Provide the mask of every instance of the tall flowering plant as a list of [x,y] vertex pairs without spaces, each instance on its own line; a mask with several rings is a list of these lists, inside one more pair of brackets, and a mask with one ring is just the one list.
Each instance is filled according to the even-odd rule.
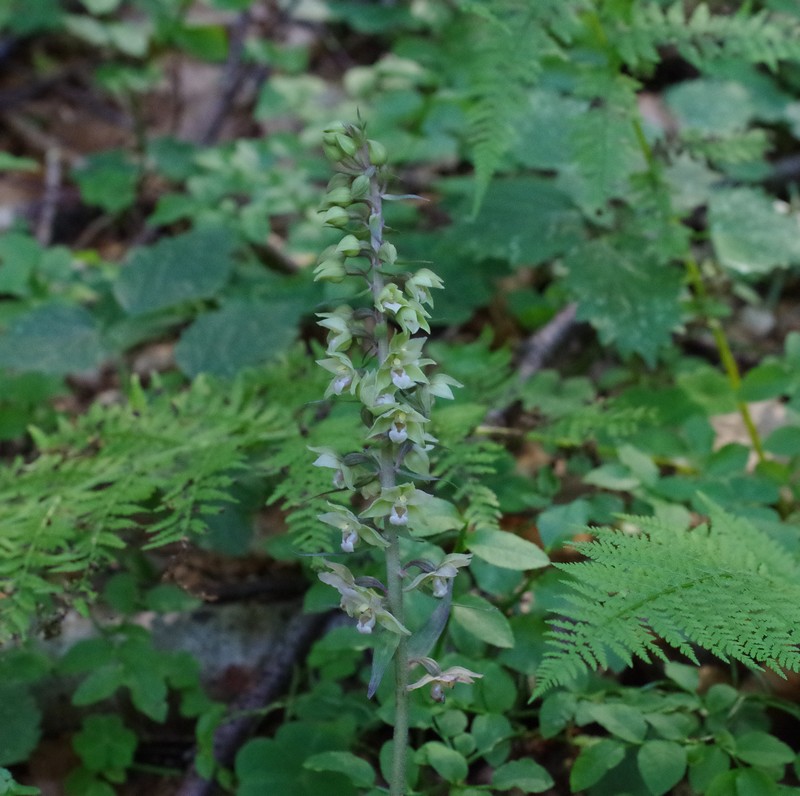
[[[402,198],[386,193],[386,153],[382,145],[368,138],[363,125],[340,125],[326,130],[323,147],[339,171],[330,182],[321,210],[325,224],[343,231],[339,242],[324,251],[315,270],[315,279],[339,282],[350,279],[362,285],[367,306],[344,305],[319,315],[319,325],[327,330],[327,351],[318,364],[332,375],[325,397],[347,395],[360,401],[365,431],[358,450],[343,454],[327,448],[315,448],[317,466],[333,469],[333,486],[353,493],[350,508],[334,504],[318,518],[341,533],[341,549],[345,555],[370,546],[385,557],[385,583],[370,577],[357,577],[344,563],[325,561],[318,578],[338,591],[342,609],[356,620],[358,632],[387,634],[373,665],[372,692],[390,657],[394,660],[395,692],[394,751],[390,794],[398,796],[404,792],[406,749],[408,742],[408,693],[429,684],[433,700],[444,701],[446,688],[482,676],[458,665],[444,670],[427,654],[446,623],[454,579],[470,562],[471,554],[453,552],[430,559],[401,560],[402,539],[426,538],[448,527],[459,527],[456,509],[423,489],[430,480],[429,453],[436,441],[428,431],[434,398],[450,399],[456,382],[442,373],[429,373],[434,361],[424,356],[434,290],[443,288],[442,280],[428,267],[410,271],[400,262],[394,245],[385,238],[384,201]],[[428,589],[441,605],[413,638],[405,623],[404,594],[415,589]],[[417,665],[426,673],[412,684],[408,672]]]

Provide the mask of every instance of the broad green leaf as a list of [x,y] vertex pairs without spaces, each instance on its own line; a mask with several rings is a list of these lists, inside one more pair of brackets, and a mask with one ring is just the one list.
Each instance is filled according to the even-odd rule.
[[551,170],[558,169],[571,163],[572,153],[565,143],[572,133],[576,118],[587,111],[588,103],[546,88],[537,88],[530,92],[530,108],[525,110],[519,120],[517,142],[512,151],[520,163],[531,169]]
[[122,772],[131,765],[138,740],[136,734],[125,726],[118,715],[101,715],[93,714],[84,719],[82,730],[73,737],[73,745],[83,764],[88,770],[99,773],[108,772]]
[[466,714],[460,710],[447,710],[435,717],[435,722],[436,728],[440,735],[445,738],[452,738],[465,732],[468,724],[468,719]]
[[553,738],[561,732],[574,717],[576,709],[576,698],[574,694],[564,691],[558,691],[544,698],[541,706],[539,716],[539,728],[543,738]]
[[768,733],[760,731],[752,731],[736,737],[735,756],[745,762],[755,766],[769,767],[786,765],[794,760],[795,754],[788,745]]
[[21,371],[32,371],[60,375],[92,369],[101,362],[105,354],[94,318],[82,307],[51,303],[46,304],[17,317],[5,334],[0,335],[0,364]]
[[513,729],[509,721],[504,715],[491,713],[487,714],[481,714],[475,717],[472,724],[471,733],[475,740],[477,753],[483,755],[489,752],[499,744],[513,736]]
[[597,240],[574,251],[565,259],[569,270],[565,284],[578,303],[577,318],[590,322],[597,330],[602,343],[614,345],[622,355],[638,354],[651,366],[655,363],[658,351],[670,341],[672,332],[682,323],[683,310],[680,301],[684,275],[679,269],[654,262],[645,254],[636,258],[631,250],[615,249],[609,240]]
[[205,25],[195,24],[181,26],[176,29],[174,36],[175,43],[190,55],[208,61],[223,61],[228,53],[228,38],[224,26],[211,24]]
[[39,742],[41,733],[40,728],[41,712],[34,699],[25,687],[18,683],[8,682],[0,685],[0,765],[8,765],[25,761]]
[[344,733],[338,724],[331,722],[291,722],[280,726],[274,738],[260,738],[249,741],[238,752],[235,763],[235,770],[239,780],[237,796],[262,796],[266,793],[289,794],[296,796],[317,796],[321,794],[334,793],[341,796],[356,796],[357,791],[348,778],[335,771],[313,771],[304,767],[305,761],[319,752],[340,751],[350,738],[350,732]]
[[348,777],[352,783],[358,787],[371,787],[375,781],[375,772],[366,760],[346,751],[329,751],[316,754],[308,758],[304,763],[304,767],[314,771],[332,771],[341,773]]
[[153,720],[160,723],[166,720],[168,712],[168,689],[162,673],[155,666],[148,666],[146,662],[142,662],[135,667],[129,667],[124,683],[128,686],[133,704],[139,711]]
[[122,271],[114,286],[114,294],[121,306],[131,315],[139,315],[159,310],[185,302],[214,296],[226,283],[232,267],[233,240],[230,232],[219,226],[194,229],[187,233],[160,241],[152,246],[136,250]]
[[718,192],[712,197],[709,208],[709,222],[711,238],[719,260],[726,267],[740,274],[766,274],[775,268],[800,262],[800,237],[796,220],[781,209],[783,205],[776,205],[775,201],[764,193],[750,188],[737,188]]
[[590,787],[601,780],[605,775],[622,761],[625,755],[625,746],[616,740],[604,739],[595,744],[583,748],[573,765],[570,774],[570,786],[573,792],[580,791]]
[[776,362],[766,362],[758,365],[747,372],[742,380],[739,392],[739,398],[746,402],[756,401],[779,397],[790,391],[796,376],[780,363]]
[[713,780],[705,791],[704,796],[777,796],[782,792],[774,780],[765,773],[756,769],[739,768],[720,774]]
[[689,755],[689,781],[693,789],[700,793],[704,793],[714,779],[728,771],[731,763],[730,757],[716,745],[708,745],[692,750]]
[[748,90],[739,82],[707,79],[697,79],[680,82],[666,92],[665,97],[668,106],[675,115],[683,128],[697,131],[708,135],[721,137],[745,129],[753,116],[754,110]]
[[508,620],[499,609],[480,596],[472,594],[465,594],[458,597],[452,608],[453,620],[464,629],[479,639],[497,647],[506,648],[513,647],[514,642],[513,633]]
[[644,714],[645,719],[661,739],[673,741],[683,741],[697,732],[700,724],[696,715],[692,713],[679,711],[671,712],[656,712]]
[[792,457],[800,454],[800,427],[796,426],[784,426],[773,431],[764,441],[764,446],[765,450],[775,455]]
[[485,530],[475,532],[468,537],[468,548],[478,557],[495,566],[520,571],[545,567],[550,563],[546,553],[534,544],[509,532]]
[[476,219],[455,224],[444,234],[449,248],[477,259],[496,259],[508,262],[513,266],[536,265],[564,253],[583,240],[583,229],[580,214],[566,195],[550,182],[536,178],[522,177],[492,182],[483,201],[480,211]]
[[31,279],[40,260],[42,252],[41,248],[34,238],[28,235],[16,232],[6,232],[0,239],[0,293],[22,297],[30,296],[31,290]]
[[426,761],[442,778],[451,783],[462,782],[468,774],[468,764],[465,758],[460,753],[440,742],[432,741],[424,745],[419,751],[417,755],[418,762]]
[[492,778],[492,787],[498,790],[510,790],[514,788],[519,788],[525,793],[541,793],[551,788],[554,784],[552,777],[542,766],[530,759],[521,759],[509,762],[495,769]]
[[639,743],[643,741],[647,731],[647,724],[640,710],[621,703],[594,703],[584,702],[579,705],[578,722],[582,725],[592,722],[598,723],[612,734],[626,741],[633,743]]
[[40,167],[38,162],[33,159],[25,157],[18,157],[6,152],[0,152],[0,172],[5,171],[18,171],[33,172],[38,171]]
[[255,301],[234,300],[227,303],[220,310],[200,316],[183,334],[175,350],[176,361],[184,373],[192,377],[204,372],[224,377],[231,377],[245,367],[260,364],[279,355],[289,348],[297,335],[297,325],[300,313],[297,303],[293,301],[267,303]]
[[464,525],[464,521],[455,506],[450,501],[430,495],[425,501],[422,516],[422,523],[413,523],[412,531],[414,536],[421,538],[460,528]]
[[661,796],[666,793],[683,778],[687,764],[687,753],[684,746],[673,741],[659,740],[652,740],[644,743],[639,749],[637,756],[637,762],[640,773],[650,792],[654,796]]
[[140,173],[139,169],[122,150],[107,150],[88,157],[85,163],[76,169],[73,176],[78,185],[82,198],[87,204],[97,206],[110,213],[115,213],[130,207],[136,199],[136,189]]
[[[511,711],[518,702],[520,696],[516,681],[506,668],[490,661],[485,661],[476,668],[484,676],[474,684],[476,705],[482,705],[484,710],[500,713]],[[491,758],[490,763],[497,764],[490,752],[487,758]]]
[[[570,138],[565,143],[573,153],[572,166],[563,170],[559,176],[558,185],[572,196],[590,217],[601,217],[609,200],[618,197],[624,197],[629,192],[631,175],[645,168],[644,158],[628,113],[623,108],[613,107],[615,103],[607,101],[572,119]],[[621,85],[609,88],[621,89]],[[623,88],[620,95],[626,93]]]
[[590,505],[588,501],[583,499],[578,499],[567,504],[552,506],[539,514],[537,521],[537,527],[544,546],[549,549],[572,537],[588,523],[590,516]]
[[72,703],[77,706],[81,706],[93,704],[109,697],[113,694],[124,684],[124,673],[122,667],[114,662],[93,670],[81,683],[75,691],[72,697]]

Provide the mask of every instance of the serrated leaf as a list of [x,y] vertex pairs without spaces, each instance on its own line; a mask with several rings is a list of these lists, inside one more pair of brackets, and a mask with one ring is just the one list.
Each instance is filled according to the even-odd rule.
[[607,202],[612,198],[625,196],[629,187],[629,176],[645,167],[644,159],[628,114],[623,108],[614,107],[614,103],[607,103],[576,116],[572,121],[568,145],[573,153],[573,168],[565,169],[559,179],[559,186],[570,194],[579,205],[591,216],[602,213]]
[[132,316],[153,312],[185,302],[214,296],[226,282],[232,267],[233,238],[230,232],[220,227],[197,228],[185,234],[162,240],[152,246],[136,250],[114,284],[114,295],[122,307]]
[[564,253],[583,240],[583,227],[580,214],[567,196],[549,181],[526,177],[493,181],[487,191],[480,211],[475,219],[458,223],[449,230],[446,236],[450,248],[479,259],[494,258],[508,262],[513,266],[538,264]]
[[740,82],[709,79],[698,79],[680,82],[665,93],[666,102],[670,109],[676,116],[682,127],[701,132],[712,136],[721,137],[745,129],[754,113],[754,108],[748,91]]
[[204,372],[224,377],[231,377],[243,368],[261,363],[280,354],[288,348],[297,335],[297,324],[300,313],[297,303],[291,301],[270,303],[238,300],[229,302],[220,310],[200,316],[183,334],[175,350],[176,361],[184,373],[192,377]]
[[0,336],[0,364],[18,370],[62,375],[92,369],[101,362],[105,353],[94,318],[82,307],[52,303],[37,308],[16,318],[6,333]]
[[476,556],[489,563],[499,567],[520,571],[545,567],[550,563],[547,554],[536,545],[509,532],[488,530],[475,531],[468,538],[468,547]]
[[610,240],[598,240],[584,246],[570,254],[566,260],[569,271],[565,281],[566,286],[578,302],[577,319],[588,321],[597,329],[602,343],[614,345],[622,355],[638,354],[651,366],[655,364],[658,351],[670,341],[671,333],[680,325],[682,318],[680,299],[683,281],[681,270],[649,261],[645,256],[636,258],[630,250],[614,248]]
[[39,742],[41,733],[40,729],[41,713],[34,699],[26,688],[17,683],[0,684],[0,765],[9,765],[25,761]]
[[89,715],[84,721],[82,729],[74,736],[73,746],[87,769],[94,772],[113,772],[124,771],[132,762],[138,738],[135,733],[126,727],[118,715]]
[[74,177],[84,201],[88,204],[97,206],[110,213],[116,213],[129,207],[135,202],[137,184],[140,174],[138,166],[132,162],[123,150],[108,150],[88,156],[83,164],[74,171]]
[[514,644],[513,632],[507,618],[494,606],[482,597],[472,594],[460,595],[457,602],[453,604],[453,620],[463,628],[479,639],[497,647],[506,648],[511,648]]
[[712,197],[709,207],[709,224],[712,242],[721,263],[726,267],[740,274],[764,274],[776,268],[800,262],[800,227],[796,218],[778,209],[782,207],[763,192],[747,188],[738,188],[718,192]]

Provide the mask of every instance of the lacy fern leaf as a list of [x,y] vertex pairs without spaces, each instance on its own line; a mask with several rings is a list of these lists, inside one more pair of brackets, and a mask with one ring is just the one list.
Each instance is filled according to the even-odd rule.
[[690,15],[680,1],[665,9],[655,2],[634,4],[629,22],[620,24],[611,34],[615,46],[626,63],[634,69],[657,63],[659,59],[658,47],[669,44],[677,47],[684,57],[698,67],[719,59],[736,60],[764,64],[774,70],[780,60],[800,58],[800,32],[796,21],[785,17],[779,18],[764,11],[749,15],[731,14],[712,14],[706,3],[700,3]]
[[568,573],[570,590],[549,635],[549,646],[537,675],[536,697],[555,685],[568,682],[583,671],[608,666],[613,654],[630,664],[634,655],[646,660],[665,658],[662,641],[695,661],[694,645],[705,648],[723,660],[737,660],[753,667],[767,666],[779,673],[784,669],[800,672],[800,564],[771,539],[745,519],[733,517],[708,500],[710,523],[690,530],[674,527],[652,518],[626,518],[636,533],[625,533],[606,528],[592,531],[597,534],[595,541],[575,545],[589,560],[560,566]]
[[541,10],[524,0],[493,0],[473,30],[474,41],[471,47],[470,57],[473,76],[468,117],[469,126],[468,137],[472,149],[476,183],[473,212],[477,213],[490,181],[516,137],[515,123],[521,108],[527,100],[527,93],[540,74],[542,58],[560,52],[557,44],[540,23]]
[[130,402],[112,406],[95,405],[73,424],[63,421],[59,430],[49,435],[34,433],[40,452],[32,461],[18,460],[0,470],[0,503],[3,507],[0,546],[0,639],[25,632],[38,609],[75,595],[91,593],[91,575],[98,566],[109,561],[134,538],[145,547],[162,546],[206,529],[204,518],[218,511],[219,503],[230,499],[229,489],[237,475],[247,467],[259,467],[259,457],[284,434],[286,422],[281,412],[252,399],[240,385],[218,385],[199,377],[190,390],[175,397],[164,395],[148,397],[134,385]]

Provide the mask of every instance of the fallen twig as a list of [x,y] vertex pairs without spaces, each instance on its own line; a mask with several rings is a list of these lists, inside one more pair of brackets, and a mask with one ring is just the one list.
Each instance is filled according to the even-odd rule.
[[35,232],[36,241],[43,247],[47,246],[52,242],[53,227],[60,195],[62,179],[62,155],[59,146],[53,146],[47,150],[45,158],[45,169],[44,188],[41,207]]

